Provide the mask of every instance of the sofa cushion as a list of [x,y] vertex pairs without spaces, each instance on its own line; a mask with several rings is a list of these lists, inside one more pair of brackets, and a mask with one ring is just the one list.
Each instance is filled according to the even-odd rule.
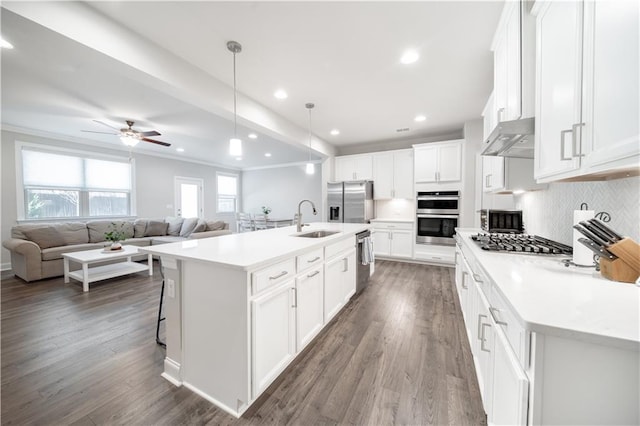
[[183,222],[179,236],[184,237],[188,237],[193,231],[197,225],[199,219],[197,218],[186,218]]
[[37,244],[42,249],[73,244],[81,244],[89,242],[88,237],[87,229],[86,225],[82,223],[68,222],[69,223],[23,225],[21,231],[25,238]]
[[89,231],[89,242],[94,243],[106,241],[105,234],[106,233],[113,230],[121,230],[125,233],[125,237],[128,238],[133,237],[134,233],[134,228],[132,222],[121,220],[96,220],[87,222],[86,226]]
[[224,221],[207,221],[207,226],[206,231],[213,231],[226,229],[227,225]]
[[47,261],[59,259],[62,259],[62,254],[86,250],[99,249],[103,248],[103,245],[99,243],[87,243],[83,244],[79,244],[63,246],[58,246],[50,248],[43,249],[41,253],[41,257],[43,261]]
[[153,237],[151,245],[156,245],[170,243],[185,241],[186,239],[187,238],[176,236],[172,236],[166,235],[168,236]]
[[153,220],[149,220],[146,227],[145,231],[144,236],[163,236],[167,234],[168,223],[161,221]]
[[164,220],[168,223],[167,235],[172,236],[179,236],[184,219],[180,217],[168,217]]
[[122,245],[130,245],[140,247],[150,246],[152,242],[152,237],[144,237],[140,238],[137,238],[127,239],[121,242]]
[[134,230],[134,238],[140,238],[145,236],[145,232],[148,220],[146,219],[137,219],[133,222]]
[[206,221],[202,219],[198,219],[196,226],[194,228],[191,233],[194,233],[206,231],[207,227],[207,225]]

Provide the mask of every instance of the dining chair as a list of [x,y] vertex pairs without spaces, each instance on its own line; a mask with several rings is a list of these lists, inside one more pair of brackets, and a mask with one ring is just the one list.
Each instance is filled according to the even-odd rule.
[[253,231],[252,219],[251,218],[251,214],[238,212],[236,216],[237,222],[237,228],[239,233]]
[[254,214],[253,217],[254,229],[257,230],[262,230],[267,229],[267,216],[264,214]]

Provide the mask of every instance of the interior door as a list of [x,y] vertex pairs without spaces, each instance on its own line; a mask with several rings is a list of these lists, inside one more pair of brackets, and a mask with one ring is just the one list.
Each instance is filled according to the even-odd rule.
[[195,217],[202,218],[204,217],[203,206],[203,180],[198,178],[175,177],[175,215],[178,217],[190,218]]

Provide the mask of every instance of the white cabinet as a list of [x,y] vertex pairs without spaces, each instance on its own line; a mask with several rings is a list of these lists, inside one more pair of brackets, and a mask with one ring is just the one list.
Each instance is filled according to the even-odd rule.
[[289,280],[263,295],[251,301],[253,346],[252,371],[253,375],[252,386],[252,394],[257,397],[286,367],[296,354],[295,341],[295,312],[293,302],[293,293],[295,285],[294,280]]
[[335,181],[368,180],[373,179],[373,162],[371,154],[363,154],[359,155],[352,155],[336,157],[335,160]]
[[413,154],[412,150],[399,150],[373,154],[374,199],[388,199],[399,198],[412,199],[416,196],[413,191]]
[[483,192],[492,192],[505,189],[504,180],[504,170],[505,158],[496,156],[482,156],[483,188]]
[[598,176],[604,177],[630,170],[637,171],[640,150],[639,137],[639,40],[639,4],[633,1],[559,2],[536,2],[535,8],[537,33],[536,58],[536,99],[535,176],[540,181],[552,181],[585,176],[589,179]]
[[386,222],[377,220],[372,221],[373,229],[372,233],[374,254],[378,256],[394,258],[412,258],[413,254],[413,248],[415,237],[413,231],[413,224],[406,222]]
[[497,111],[495,105],[494,92],[492,92],[487,101],[482,113],[483,121],[483,142],[487,140],[487,139],[498,123],[497,120]]
[[355,248],[342,253],[327,261],[325,265],[324,307],[324,314],[325,322],[328,322],[348,301],[355,292],[356,279]]
[[296,350],[299,352],[313,339],[322,328],[324,324],[324,274],[323,267],[320,266],[307,271],[296,279],[295,294],[296,320]]
[[494,99],[495,117],[498,122],[518,119],[521,115],[521,39],[520,10],[521,6],[520,2],[506,2],[502,14],[493,42],[494,60]]
[[457,182],[462,179],[462,144],[463,140],[453,140],[455,141],[440,142],[414,145],[414,175],[416,183],[440,183]]
[[482,156],[483,178],[482,184],[484,192],[501,193],[510,193],[517,190],[536,190],[545,188],[548,185],[537,183],[534,178],[534,163],[532,159],[513,158],[509,158],[494,156]]

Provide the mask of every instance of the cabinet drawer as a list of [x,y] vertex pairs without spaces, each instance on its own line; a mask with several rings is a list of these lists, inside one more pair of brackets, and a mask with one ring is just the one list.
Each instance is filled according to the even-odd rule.
[[324,259],[324,255],[323,250],[324,249],[320,248],[307,253],[297,256],[296,260],[297,268],[297,272],[303,271],[315,265],[321,264]]
[[373,222],[372,224],[374,231],[375,229],[394,230],[413,230],[413,223],[409,222],[410,223],[404,222]]
[[351,237],[325,247],[325,259],[329,259],[334,256],[346,250],[354,248],[356,243],[355,240],[355,236]]
[[252,294],[257,294],[263,290],[281,282],[286,279],[294,277],[296,262],[294,258],[292,258],[252,273]]
[[500,293],[498,289],[494,289],[488,297],[491,305],[490,309],[491,315],[496,323],[503,331],[510,345],[521,364],[522,368],[526,368],[528,364],[528,334]]

